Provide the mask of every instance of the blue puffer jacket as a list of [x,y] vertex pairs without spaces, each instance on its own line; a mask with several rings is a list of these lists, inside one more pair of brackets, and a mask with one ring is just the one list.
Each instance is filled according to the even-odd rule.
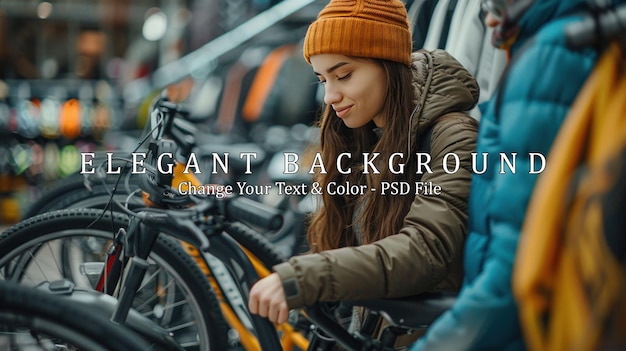
[[[587,8],[586,0],[537,0],[520,21],[521,30],[519,38],[511,49],[512,61],[504,84],[485,107],[479,132],[477,147],[478,155],[488,153],[487,164],[482,163],[482,155],[477,158],[476,173],[487,167],[486,172],[473,174],[470,198],[469,228],[464,257],[465,277],[463,286],[453,309],[445,313],[410,350],[525,350],[511,285],[512,267],[526,208],[538,175],[530,173],[529,152],[547,155],[553,141],[576,96],[592,69],[598,54],[591,49],[572,51],[566,47],[563,30],[566,25],[581,18],[579,14]],[[512,173],[506,164],[499,161],[500,153],[517,153],[516,172]],[[535,171],[541,167],[540,158],[535,158]],[[501,94],[500,106],[496,112],[497,94]],[[515,58],[521,47],[524,53]],[[503,164],[505,173],[500,172]]]

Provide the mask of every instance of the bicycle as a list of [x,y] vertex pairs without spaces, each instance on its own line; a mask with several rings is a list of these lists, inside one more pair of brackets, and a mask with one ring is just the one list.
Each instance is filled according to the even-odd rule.
[[[105,279],[92,278],[101,272],[109,249],[116,246],[116,231],[127,226],[129,220],[100,212],[77,211],[73,212],[55,213],[32,218],[9,229],[0,237],[3,244],[0,275],[5,279],[29,283],[29,279],[36,284],[61,278],[68,278],[80,287],[91,288],[110,295],[122,293],[114,288],[115,284],[107,285]],[[160,325],[175,333],[176,343],[189,350],[224,349],[228,344],[227,327],[219,311],[217,298],[203,274],[194,262],[175,241],[164,237],[150,243],[150,248],[142,257],[145,271],[149,272],[141,286],[141,293],[128,299],[134,300],[134,307]],[[110,300],[100,307],[111,309],[114,304]],[[117,238],[120,249],[124,237],[121,233]],[[117,252],[116,256],[123,257],[126,252]],[[107,269],[115,265],[112,258]],[[47,270],[54,268],[57,272],[46,272],[43,267]],[[101,219],[110,219],[110,224]],[[48,260],[40,264],[41,259]],[[124,263],[129,262],[126,256]]]
[[[231,201],[227,205],[223,202],[206,201],[188,209],[172,210],[147,209],[139,213],[141,219],[129,220],[127,216],[93,209],[74,209],[57,211],[34,217],[7,231],[0,238],[0,265],[7,278],[22,281],[32,278],[32,271],[38,268],[37,260],[40,243],[55,238],[83,234],[90,225],[88,234],[102,236],[111,229],[111,222],[117,228],[127,228],[119,231],[113,242],[117,244],[104,264],[97,267],[98,276],[96,288],[108,293],[119,292],[117,306],[111,319],[119,323],[124,323],[131,308],[132,301],[136,299],[135,292],[142,284],[142,278],[148,268],[146,263],[151,251],[166,253],[161,243],[169,239],[159,236],[161,232],[185,241],[195,247],[204,249],[215,256],[202,255],[212,274],[214,284],[219,287],[220,306],[209,306],[200,310],[208,312],[221,312],[238,332],[243,344],[254,344],[254,337],[248,329],[254,330],[269,346],[262,348],[273,350],[280,348],[274,327],[268,322],[259,321],[258,317],[246,315],[245,301],[238,292],[244,290],[232,276],[232,262],[225,267],[224,262],[244,260],[232,253],[236,245],[234,241],[221,234],[221,228],[201,218],[208,212],[235,209],[249,211],[248,207],[252,200],[247,203]],[[231,225],[225,231],[242,234],[249,240],[258,240],[260,235],[243,226]],[[205,290],[212,291],[207,278],[201,274],[196,274],[192,277],[185,277],[185,283],[191,286],[194,281],[205,283]],[[248,282],[254,282],[254,266],[243,263],[239,265]],[[129,265],[125,279],[120,283],[123,262],[115,255],[114,250],[124,256]],[[206,226],[205,231],[210,234],[210,248],[204,232],[193,223],[192,219]],[[228,333],[212,330],[210,336],[217,338]],[[178,268],[171,274],[183,274],[188,268]],[[242,324],[249,319],[254,328]],[[181,252],[180,259],[184,256],[189,262],[191,257]],[[238,211],[227,217],[242,216]],[[212,226],[220,232],[209,233]]]
[[0,312],[0,349],[12,351],[25,350],[40,350],[44,351],[60,349],[98,351],[103,350],[116,351],[125,349],[130,350],[160,350],[153,346],[130,330],[110,322],[107,318],[93,311],[85,310],[81,305],[67,301],[62,297],[53,295],[36,288],[30,288],[6,282],[0,282],[0,306],[4,306]]
[[[0,263],[3,268],[4,276],[12,279],[21,280],[26,276],[24,267],[31,265],[35,266],[35,255],[40,248],[42,242],[67,236],[75,236],[81,233],[81,229],[90,227],[89,235],[114,239],[109,229],[106,233],[109,221],[117,228],[128,228],[128,218],[112,213],[103,213],[97,210],[84,210],[76,209],[67,211],[53,212],[32,218],[4,233],[0,239],[2,256]],[[245,316],[246,303],[241,297],[234,293],[236,288],[232,282],[224,282],[230,277],[226,274],[220,273],[220,267],[214,265],[210,268],[203,264],[204,269],[215,285],[215,279],[220,278],[222,285],[217,296],[222,300],[222,310],[227,309],[224,314],[235,327],[240,335],[245,335],[241,338],[248,349],[254,345],[254,338],[248,330],[253,329],[249,323],[243,324],[251,318]],[[255,237],[247,238],[250,246],[255,246],[251,250],[263,257],[263,262],[267,267],[282,261],[282,257],[272,249],[270,245],[256,232]],[[107,275],[116,260],[112,257],[107,263],[99,262],[88,262],[84,264],[75,265],[74,272],[87,269],[99,273],[103,266],[107,267],[105,271]],[[174,245],[162,245],[163,238],[135,247],[145,248],[140,254],[145,256],[146,252],[151,252],[151,245],[154,241],[156,250],[162,255],[166,254],[173,249]],[[100,283],[94,285],[97,289],[111,294],[116,290],[113,275],[109,275],[107,280],[111,281],[106,290],[101,278]],[[124,241],[130,242],[132,234],[125,235],[121,234],[114,242],[121,247]],[[200,280],[205,284],[209,284],[206,278],[196,276],[183,279]],[[302,345],[306,342],[303,337],[299,337],[292,334],[297,340],[292,343]],[[193,271],[193,269],[172,268],[172,272]],[[216,308],[209,307],[198,309],[202,311],[220,311]],[[60,270],[63,276],[70,276],[71,270]],[[28,250],[30,246],[33,252],[26,253],[19,250]],[[175,207],[180,207],[181,203],[169,203]],[[204,262],[205,258],[200,259],[196,256],[196,260]],[[191,250],[191,246],[185,245],[186,250]],[[101,248],[94,252],[103,252]],[[203,284],[195,281],[194,285]],[[63,255],[61,260],[69,255]],[[165,181],[166,185],[172,181]],[[191,259],[187,257],[187,264]],[[74,273],[74,277],[81,275]],[[164,194],[158,193],[158,197]],[[156,191],[161,192],[162,188]],[[286,334],[290,334],[288,329]],[[194,301],[203,299],[198,298]]]

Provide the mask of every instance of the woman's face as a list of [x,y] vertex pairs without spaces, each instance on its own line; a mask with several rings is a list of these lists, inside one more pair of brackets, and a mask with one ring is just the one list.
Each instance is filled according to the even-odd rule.
[[357,60],[347,56],[335,54],[322,54],[312,56],[310,60],[314,71],[325,89],[324,101],[334,109],[338,117],[342,119],[345,125],[350,128],[357,128],[365,125],[373,120],[377,127],[384,127],[385,118],[382,114],[387,88],[387,81],[385,72],[382,67],[373,61],[367,60]]

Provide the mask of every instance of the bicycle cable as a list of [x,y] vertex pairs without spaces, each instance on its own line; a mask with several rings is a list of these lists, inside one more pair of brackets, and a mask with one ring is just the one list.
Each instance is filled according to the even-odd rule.
[[[112,205],[116,191],[121,179],[128,171],[127,165],[132,162],[130,159],[116,157],[115,159],[125,161],[124,166],[120,173],[113,187],[112,191],[109,191],[109,187],[105,180],[106,178],[106,172],[96,173],[98,176],[95,178],[100,181],[109,195],[109,199],[102,211],[100,216],[93,221],[87,228],[89,228],[103,217],[105,213],[109,208],[112,216],[113,212],[113,208]],[[151,136],[163,126],[164,119],[160,118],[152,129],[148,133],[149,124],[145,125],[143,133],[146,133],[139,142],[135,149],[130,153],[131,155],[137,152]],[[108,159],[102,162],[98,168],[99,169],[108,164]],[[158,103],[158,99],[154,104],[154,107]],[[155,108],[151,109],[155,112]],[[125,207],[124,205],[119,207]]]

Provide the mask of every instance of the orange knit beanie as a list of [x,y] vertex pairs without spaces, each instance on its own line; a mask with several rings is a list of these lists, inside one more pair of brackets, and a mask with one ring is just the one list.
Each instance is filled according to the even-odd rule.
[[303,50],[306,61],[310,64],[310,57],[317,54],[340,54],[348,56],[352,56],[385,59],[402,63],[411,66],[412,39],[409,27],[407,13],[404,3],[399,0],[331,0],[329,4],[320,12],[316,20],[310,26],[305,37]]

